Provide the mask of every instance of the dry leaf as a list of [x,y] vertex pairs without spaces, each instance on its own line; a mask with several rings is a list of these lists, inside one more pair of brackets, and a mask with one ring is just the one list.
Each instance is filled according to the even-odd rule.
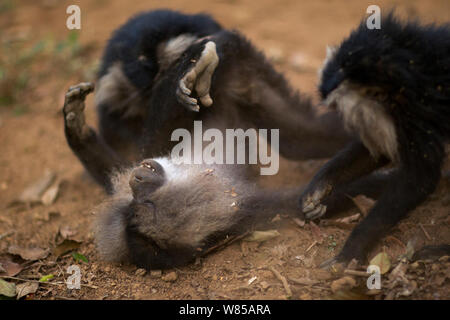
[[266,231],[255,231],[251,233],[246,237],[242,240],[253,242],[262,242],[276,237],[280,235],[280,233],[276,230],[268,230]]
[[378,254],[370,261],[369,265],[377,265],[380,269],[380,273],[383,274],[384,274],[390,270],[391,264],[389,257],[386,252],[382,252]]
[[49,252],[49,250],[45,250],[40,248],[25,248],[13,245],[11,245],[8,249],[8,253],[16,255],[19,255],[22,259],[34,261],[35,260],[43,259],[48,256]]
[[64,239],[62,243],[56,246],[52,251],[53,255],[55,255],[57,258],[73,250],[75,250],[79,248],[81,244],[82,243],[74,240]]
[[16,299],[19,299],[29,294],[32,294],[36,292],[39,286],[40,285],[36,282],[26,282],[24,283],[18,284],[16,287],[16,292],[17,296]]
[[0,257],[0,275],[13,276],[17,275],[24,268],[19,264],[13,262],[10,256],[2,256],[4,257]]
[[350,197],[354,203],[360,211],[364,217],[365,216],[366,216],[370,210],[374,205],[375,204],[375,200],[372,199],[367,197],[364,195],[358,195],[355,197]]
[[16,294],[16,290],[15,285],[16,284],[7,282],[2,279],[0,279],[0,295],[2,295],[8,297],[14,297]]
[[60,182],[58,182],[46,190],[43,194],[41,198],[41,202],[45,205],[48,206],[54,203],[57,197],[59,192],[59,188]]
[[56,177],[55,173],[47,169],[44,173],[44,175],[25,189],[21,194],[18,199],[19,202],[23,202],[27,203],[30,202],[40,202],[43,194],[49,187],[52,184]]

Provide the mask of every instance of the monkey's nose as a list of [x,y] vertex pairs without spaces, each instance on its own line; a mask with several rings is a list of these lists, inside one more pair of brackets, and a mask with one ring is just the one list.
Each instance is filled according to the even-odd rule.
[[139,183],[151,181],[154,176],[153,173],[153,171],[145,167],[140,167],[135,169],[134,169],[132,173],[130,178],[130,182]]

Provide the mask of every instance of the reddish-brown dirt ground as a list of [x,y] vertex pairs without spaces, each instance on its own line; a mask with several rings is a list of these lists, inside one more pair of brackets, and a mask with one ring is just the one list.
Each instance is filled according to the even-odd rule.
[[[417,17],[426,22],[444,22],[450,20],[450,2],[446,0],[365,1],[355,0],[340,1],[336,0],[307,1],[289,0],[150,1],[146,0],[120,1],[93,0],[89,1],[22,0],[18,1],[3,1],[0,12],[2,67],[17,72],[23,67],[18,61],[21,51],[11,53],[9,44],[19,38],[23,50],[29,50],[41,39],[52,39],[45,43],[66,40],[69,32],[65,26],[67,6],[75,2],[82,8],[82,26],[76,45],[83,48],[74,61],[66,57],[67,50],[43,51],[27,64],[23,73],[27,84],[20,88],[14,84],[6,88],[18,98],[8,105],[0,105],[0,255],[0,262],[12,257],[6,253],[14,245],[25,248],[37,247],[51,250],[51,254],[40,260],[26,261],[13,257],[23,268],[15,277],[20,279],[4,279],[17,284],[22,283],[23,279],[38,280],[43,276],[53,274],[52,284],[40,284],[39,289],[27,298],[36,299],[288,299],[367,298],[450,299],[450,285],[449,262],[443,259],[437,262],[425,262],[409,267],[406,274],[408,291],[383,287],[377,294],[369,295],[357,285],[352,291],[332,290],[332,283],[343,275],[317,268],[318,263],[333,256],[342,247],[350,229],[322,224],[300,226],[283,216],[270,227],[282,235],[262,243],[238,241],[190,266],[162,272],[162,276],[148,273],[143,275],[133,266],[112,265],[101,261],[96,253],[91,229],[95,208],[105,197],[104,192],[86,176],[82,166],[67,146],[63,132],[62,106],[64,94],[69,86],[81,81],[94,80],[92,71],[111,32],[137,12],[162,7],[180,10],[189,13],[208,12],[226,27],[240,30],[259,48],[273,58],[276,68],[287,76],[293,87],[316,97],[317,70],[325,54],[326,45],[338,43],[365,16],[368,5],[379,4],[383,13],[395,5],[401,17]],[[405,254],[407,242],[414,240],[417,249],[426,244],[450,243],[449,215],[450,195],[450,179],[448,174],[431,198],[415,210],[383,239],[369,256],[385,251],[395,267],[399,255]],[[58,196],[53,204],[11,204],[25,188],[40,178],[46,169],[55,172],[60,182]],[[64,270],[75,261],[70,254],[57,257],[52,250],[62,241],[59,233],[82,242],[77,250],[90,261],[80,262],[82,285],[81,290],[70,290],[60,283],[69,276]],[[323,161],[292,163],[284,161],[278,175],[264,180],[264,186],[275,187],[284,184],[306,184]],[[270,269],[272,266],[288,279],[291,295]],[[93,98],[88,98],[87,120],[94,125]],[[174,271],[178,278],[167,282],[164,276]],[[294,63],[299,55],[303,56],[300,69]],[[11,60],[5,59],[7,49]],[[361,284],[361,277],[353,277]]]

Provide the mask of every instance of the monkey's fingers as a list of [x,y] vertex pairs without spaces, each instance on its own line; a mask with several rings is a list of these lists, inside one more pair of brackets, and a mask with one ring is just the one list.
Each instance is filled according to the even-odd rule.
[[216,46],[214,42],[210,41],[206,43],[206,44],[199,61],[195,66],[196,72],[200,75],[197,79],[195,86],[196,91],[202,104],[206,107],[212,106],[213,101],[209,93],[213,74],[217,66],[218,66],[219,60],[216,50]]
[[317,187],[313,187],[313,191],[312,192],[308,192],[303,198],[302,205],[302,209],[305,214],[309,214],[308,213],[313,211],[315,212],[320,203],[326,196],[330,194],[332,187],[330,184],[326,183],[320,183]]
[[212,105],[213,102],[210,96],[209,92],[211,84],[211,78],[218,64],[219,60],[216,50],[216,46],[214,42],[210,41],[206,43],[198,62],[197,60],[190,71],[186,73],[179,83],[176,93],[179,102],[184,105],[188,109],[197,112],[200,110],[197,99],[191,97],[192,91],[194,88],[203,106],[207,107]]
[[189,94],[186,94],[187,90],[191,91],[188,89],[183,85],[183,88],[181,85],[182,81],[180,79],[180,85],[177,89],[176,92],[177,100],[185,107],[189,110],[192,111],[197,112],[201,109],[200,108],[197,102],[197,99],[190,97]]
[[76,112],[82,112],[84,109],[84,101],[86,97],[89,93],[93,92],[95,86],[91,83],[85,82],[87,83],[81,83],[75,86],[71,86],[65,96],[64,111],[65,115],[66,114],[73,111]]
[[307,212],[305,212],[305,218],[310,220],[314,220],[322,217],[326,212],[327,206],[325,205],[320,204],[312,210]]
[[193,68],[188,72],[184,76],[179,82],[178,89],[177,87],[176,94],[177,98],[180,103],[185,106],[188,110],[197,112],[201,109],[198,105],[197,99],[191,97],[192,91],[194,87],[195,82],[197,78],[197,74],[195,68]]
[[84,101],[86,96],[90,93],[94,91],[94,86],[92,83],[88,82],[82,82],[84,83],[80,83],[77,85],[69,87],[68,92],[67,92],[65,97],[67,102],[74,100],[82,100]]
[[84,111],[85,105],[84,101],[87,94],[91,93],[94,89],[94,85],[91,83],[81,83],[77,85],[70,87],[68,91],[65,96],[65,101],[63,109],[65,125],[72,133],[78,135],[82,135],[83,129],[85,125]]

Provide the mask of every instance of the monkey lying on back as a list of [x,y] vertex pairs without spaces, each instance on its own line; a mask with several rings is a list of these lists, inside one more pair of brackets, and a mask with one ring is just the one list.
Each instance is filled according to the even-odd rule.
[[330,54],[323,69],[320,90],[325,103],[339,111],[347,128],[357,133],[360,139],[352,143],[338,154],[319,171],[303,194],[301,204],[307,218],[314,219],[323,216],[327,209],[325,202],[339,188],[389,163],[395,166],[378,201],[361,223],[355,227],[338,256],[331,261],[348,261],[355,258],[363,262],[368,251],[382,236],[411,210],[420,204],[434,191],[441,175],[441,167],[445,154],[444,146],[450,139],[450,25],[423,26],[413,22],[403,24],[396,20],[392,13],[381,22],[381,29],[368,30],[364,22]]
[[99,135],[86,124],[83,111],[85,96],[93,91],[93,85],[84,83],[69,89],[63,109],[67,142],[88,171],[111,196],[100,209],[96,235],[99,250],[108,259],[129,261],[146,268],[164,268],[186,263],[215,245],[228,236],[241,234],[277,213],[299,213],[298,204],[294,200],[301,191],[260,191],[244,179],[245,168],[238,166],[212,166],[192,165],[176,166],[166,158],[175,143],[170,141],[171,132],[179,128],[185,128],[192,132],[193,120],[203,120],[203,129],[216,128],[223,131],[227,128],[280,128],[280,154],[293,159],[320,158],[330,156],[349,139],[334,111],[317,117],[309,100],[292,91],[286,81],[246,39],[237,33],[224,30],[212,19],[204,15],[184,15],[173,11],[159,10],[136,16],[115,32],[105,51],[96,91],[96,102],[99,115]]
[[102,257],[109,261],[129,262],[147,269],[163,269],[186,264],[192,261],[195,257],[203,255],[220,242],[245,233],[268,222],[277,214],[296,214],[298,210],[297,199],[299,190],[265,192],[257,189],[251,184],[243,182],[234,169],[226,166],[188,165],[177,165],[167,158],[145,159],[139,166],[116,175],[113,179],[117,188],[112,198],[102,205],[97,215],[96,234],[97,247]]

